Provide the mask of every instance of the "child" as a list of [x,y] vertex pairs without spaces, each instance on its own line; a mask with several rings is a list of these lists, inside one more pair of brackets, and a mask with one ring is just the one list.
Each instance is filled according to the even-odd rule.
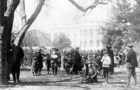
[[38,63],[37,58],[34,57],[32,63],[32,70],[31,68],[32,74],[33,76],[37,76],[38,70]]
[[103,72],[105,80],[105,83],[103,84],[107,85],[108,83],[108,77],[109,69],[111,62],[111,60],[109,56],[107,50],[106,52],[105,50],[104,55],[102,58],[101,63],[102,61]]
[[[96,82],[97,84],[97,70],[95,61],[91,60],[91,58],[89,58],[88,62],[87,60],[85,67],[86,65],[86,69],[83,77],[82,82],[88,83],[92,83]],[[90,57],[91,57],[91,56],[90,55]]]

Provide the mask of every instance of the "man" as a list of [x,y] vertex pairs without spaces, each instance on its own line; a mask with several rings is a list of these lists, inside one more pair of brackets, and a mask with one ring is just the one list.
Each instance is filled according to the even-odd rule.
[[57,75],[58,69],[58,56],[55,49],[54,51],[53,49],[52,55],[50,57],[51,63],[51,67],[54,75]]
[[21,60],[23,59],[24,55],[23,49],[20,47],[19,46],[19,50],[17,54],[16,61],[15,61],[11,71],[13,78],[14,83],[20,83],[19,76],[20,78],[20,72]]
[[72,57],[73,55],[73,60],[72,58],[73,62],[73,72],[74,74],[78,74],[79,73],[77,72],[82,70],[81,61],[81,57],[78,50],[79,50],[79,48],[75,48],[75,52],[74,50]]
[[38,72],[40,76],[41,74],[41,73],[43,66],[43,59],[42,54],[42,50],[41,48],[38,52],[37,57],[38,62],[37,60],[38,64]]
[[135,68],[139,66],[138,65],[136,53],[133,49],[133,45],[131,44],[129,44],[128,47],[125,61],[126,61],[127,77],[127,81],[128,79],[127,83],[127,87],[130,86],[131,75],[132,75],[135,81],[135,86],[137,83],[136,75]]

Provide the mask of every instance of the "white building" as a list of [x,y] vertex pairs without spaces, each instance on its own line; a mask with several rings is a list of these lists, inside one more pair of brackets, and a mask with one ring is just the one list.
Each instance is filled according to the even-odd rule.
[[55,34],[57,33],[59,34],[61,32],[65,34],[72,42],[72,47],[79,47],[83,50],[92,50],[90,49],[95,50],[102,49],[102,36],[101,29],[98,28],[94,25],[89,24],[87,25],[69,25],[65,27],[64,26],[62,27],[53,28],[51,35],[52,41],[53,39]]

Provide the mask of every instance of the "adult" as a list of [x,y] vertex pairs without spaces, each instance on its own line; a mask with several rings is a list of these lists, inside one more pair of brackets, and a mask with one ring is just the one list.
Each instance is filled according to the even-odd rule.
[[38,72],[40,76],[41,74],[41,73],[43,66],[43,59],[42,54],[42,50],[41,48],[38,52],[37,56],[38,64]]
[[60,71],[61,63],[61,53],[58,49],[56,52],[56,53],[58,57],[58,67]]
[[72,56],[73,56],[73,72],[74,74],[78,74],[79,73],[77,72],[82,70],[81,60],[81,57],[79,53],[79,48],[75,48],[75,49]]
[[51,65],[50,64],[50,55],[47,51],[46,53],[45,57],[45,61],[47,69],[48,74],[49,74]]
[[24,56],[24,53],[22,48],[20,47],[19,46],[19,51],[18,51],[16,59],[14,63],[11,71],[13,78],[14,83],[19,83],[20,82],[19,77],[20,79],[20,68],[22,60]]
[[50,57],[51,61],[51,67],[54,75],[57,75],[58,69],[58,56],[55,49],[54,51],[53,49],[52,54]]
[[131,44],[129,44],[128,47],[125,61],[126,61],[127,77],[127,86],[131,86],[130,85],[131,76],[133,76],[135,82],[135,86],[137,84],[137,80],[136,75],[135,68],[138,67],[137,57],[136,53],[133,49],[133,45]]

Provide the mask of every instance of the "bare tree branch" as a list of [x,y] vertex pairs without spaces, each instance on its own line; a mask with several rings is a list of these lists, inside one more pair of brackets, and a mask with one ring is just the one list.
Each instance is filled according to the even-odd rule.
[[21,43],[24,37],[26,32],[30,26],[34,21],[40,12],[44,3],[45,0],[40,0],[39,3],[36,8],[34,12],[24,26],[23,26],[15,40],[14,43],[16,46],[20,46]]
[[18,5],[20,1],[21,0],[8,0],[7,3],[7,8],[5,13],[4,16],[7,17],[11,16],[11,14],[13,14]]
[[101,1],[99,0],[95,0],[93,4],[92,4],[86,8],[84,8],[78,4],[78,3],[73,0],[69,0],[74,6],[83,12],[85,12],[89,9],[93,9],[94,8],[99,4],[105,4],[107,3],[103,3],[102,0]]
[[22,25],[22,26],[25,25],[26,21],[27,23],[27,20],[25,12],[25,0],[20,0],[20,4],[19,5],[20,9],[20,13],[19,11],[21,17]]

